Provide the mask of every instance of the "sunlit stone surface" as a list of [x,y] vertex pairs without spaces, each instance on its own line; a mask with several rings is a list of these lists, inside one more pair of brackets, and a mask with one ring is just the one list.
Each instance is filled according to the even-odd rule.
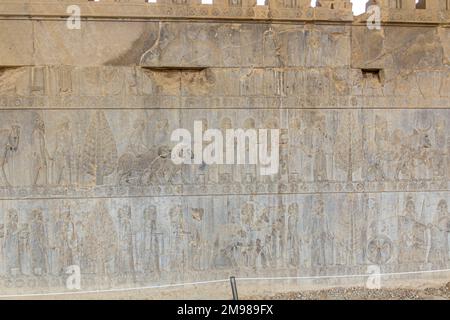
[[[84,289],[223,279],[231,274],[242,277],[365,274],[369,265],[379,265],[383,273],[440,269],[450,267],[450,215],[449,203],[450,153],[450,0],[428,1],[425,9],[415,9],[415,0],[402,0],[404,8],[396,8],[396,1],[377,1],[382,10],[381,30],[369,30],[366,25],[367,14],[353,18],[349,0],[319,1],[317,8],[310,8],[310,0],[272,1],[261,7],[249,0],[214,1],[213,5],[177,0],[148,4],[144,0],[79,2],[82,18],[80,30],[69,30],[66,25],[66,8],[75,1],[6,0],[0,3],[0,287],[6,293],[64,290],[67,266],[79,265]],[[280,172],[273,176],[259,176],[255,165],[175,165],[158,151],[172,144],[169,137],[175,128],[192,128],[194,120],[202,120],[206,128],[280,128]]]

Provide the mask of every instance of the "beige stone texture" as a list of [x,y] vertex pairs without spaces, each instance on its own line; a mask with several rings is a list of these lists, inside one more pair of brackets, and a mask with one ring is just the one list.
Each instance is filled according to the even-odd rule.
[[[365,274],[369,265],[378,265],[384,273],[447,269],[450,264],[450,109],[450,19],[448,1],[426,1],[425,9],[416,8],[413,1],[403,1],[404,7],[398,8],[395,1],[376,1],[382,8],[381,30],[369,30],[366,25],[368,14],[353,17],[349,0],[320,1],[314,9],[301,0],[268,1],[264,7],[247,0],[216,1],[212,6],[184,0],[163,1],[153,4],[140,1],[41,1],[7,0],[0,4],[0,295],[66,291],[67,266],[80,266],[82,290],[147,286],[242,277],[297,277]],[[173,146],[169,136],[175,128],[192,128],[194,120],[202,120],[206,128],[276,128],[281,130],[279,174],[262,177],[254,165],[174,165],[162,151]],[[81,30],[67,29],[67,6],[75,3],[81,7]],[[263,281],[245,289],[249,297],[272,284]],[[186,297],[186,291],[162,293],[158,297]],[[345,281],[329,281],[324,286],[344,285]]]

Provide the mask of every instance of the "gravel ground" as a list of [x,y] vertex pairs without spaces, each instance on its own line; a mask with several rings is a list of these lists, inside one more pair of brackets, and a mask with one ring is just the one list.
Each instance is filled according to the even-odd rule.
[[273,295],[263,296],[251,296],[246,298],[258,300],[260,299],[269,300],[445,300],[450,299],[450,281],[448,283],[439,287],[433,287],[422,289],[403,289],[399,288],[385,289],[369,289],[360,287],[336,288],[324,290],[320,290],[296,292],[281,293]]

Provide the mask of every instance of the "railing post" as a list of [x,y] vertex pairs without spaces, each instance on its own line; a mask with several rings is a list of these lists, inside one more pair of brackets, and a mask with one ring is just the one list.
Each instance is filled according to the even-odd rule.
[[233,300],[238,300],[238,296],[237,289],[236,280],[234,276],[231,276],[230,279],[231,288],[232,290]]

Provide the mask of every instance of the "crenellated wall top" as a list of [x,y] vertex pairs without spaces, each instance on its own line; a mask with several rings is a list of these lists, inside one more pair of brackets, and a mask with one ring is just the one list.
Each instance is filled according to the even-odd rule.
[[[69,15],[68,7],[72,5],[78,5],[84,18],[172,18],[248,20],[327,21],[356,22],[366,21],[370,14],[366,13],[357,17],[353,17],[351,0],[317,0],[315,7],[311,6],[311,0],[75,0],[8,0],[0,2],[0,16],[6,17],[15,16],[40,17],[64,17]],[[444,23],[450,23],[450,0],[420,0],[417,4],[415,0],[369,0],[367,6],[378,5],[381,10],[381,21],[386,22]]]

